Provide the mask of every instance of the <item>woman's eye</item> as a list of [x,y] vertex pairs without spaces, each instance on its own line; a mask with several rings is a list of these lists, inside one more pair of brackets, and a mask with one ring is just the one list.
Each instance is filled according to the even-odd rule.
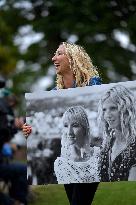
[[63,54],[60,52],[56,52],[55,51],[54,56],[58,56]]
[[63,55],[63,53],[61,52],[56,52],[57,57],[58,56]]
[[117,107],[111,107],[112,112],[113,111],[117,110]]
[[79,124],[73,124],[73,127],[79,127]]
[[68,124],[64,124],[64,127],[68,127]]

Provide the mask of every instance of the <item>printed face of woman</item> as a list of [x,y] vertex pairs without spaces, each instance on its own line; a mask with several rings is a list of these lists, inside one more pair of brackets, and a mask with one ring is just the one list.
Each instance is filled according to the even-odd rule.
[[108,124],[110,129],[115,129],[119,130],[121,129],[120,124],[120,110],[119,112],[118,107],[112,100],[108,98],[108,99],[105,100],[103,104],[103,113],[104,119]]
[[71,71],[70,68],[70,66],[68,58],[66,54],[65,49],[63,45],[60,45],[57,50],[52,59],[53,62],[55,66],[56,70],[56,74],[62,75],[66,73]]
[[78,122],[77,121],[77,120],[73,118],[75,117],[69,116],[71,117],[65,117],[63,120],[64,130],[63,128],[63,133],[68,145],[72,145],[74,144],[80,147],[84,147],[83,146],[85,142],[85,138],[86,132],[84,127]]

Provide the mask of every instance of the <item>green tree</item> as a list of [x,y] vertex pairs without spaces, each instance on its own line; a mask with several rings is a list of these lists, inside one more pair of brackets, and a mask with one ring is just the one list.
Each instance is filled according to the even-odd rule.
[[[92,58],[94,64],[98,67],[104,82],[115,82],[127,80],[132,80],[136,79],[136,0],[118,0],[104,1],[87,0],[83,1],[79,0],[71,0],[67,1],[61,0],[24,0],[15,1],[17,0],[7,0],[1,2],[0,17],[0,71],[13,81],[13,91],[19,95],[24,93],[42,76],[47,74],[48,69],[51,64],[51,58],[58,45],[62,41],[73,41],[84,46]],[[36,38],[37,35],[38,41]]]

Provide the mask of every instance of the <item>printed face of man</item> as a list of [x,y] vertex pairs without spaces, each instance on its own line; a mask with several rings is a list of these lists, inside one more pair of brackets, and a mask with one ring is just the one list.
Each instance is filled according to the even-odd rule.
[[65,49],[63,45],[60,45],[57,50],[52,59],[53,62],[55,66],[56,70],[56,74],[62,75],[68,72],[70,72],[70,66],[68,58],[66,54]]
[[83,129],[83,126],[78,122],[76,121],[78,120],[71,116],[70,117],[66,117],[63,119],[63,123],[64,127],[63,130],[63,134],[66,140],[68,145],[72,145],[74,144],[80,147],[84,147],[83,146],[85,142],[85,138],[86,132],[84,127]]
[[121,129],[120,126],[120,111],[118,110],[118,106],[110,99],[109,98],[105,100],[103,104],[103,113],[104,119],[108,124],[110,129],[116,129],[120,130]]

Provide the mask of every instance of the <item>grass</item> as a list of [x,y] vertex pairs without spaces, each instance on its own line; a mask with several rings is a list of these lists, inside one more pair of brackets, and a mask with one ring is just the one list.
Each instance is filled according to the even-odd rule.
[[35,197],[35,200],[28,204],[31,205],[69,205],[63,186],[64,185],[48,185],[44,186],[31,186]]
[[[92,205],[136,205],[136,182],[117,182],[115,183],[100,183],[100,184],[97,191]],[[35,200],[32,202],[28,204],[30,205],[69,205],[63,186],[64,185],[48,185],[46,186],[31,186],[32,189],[35,196]]]

